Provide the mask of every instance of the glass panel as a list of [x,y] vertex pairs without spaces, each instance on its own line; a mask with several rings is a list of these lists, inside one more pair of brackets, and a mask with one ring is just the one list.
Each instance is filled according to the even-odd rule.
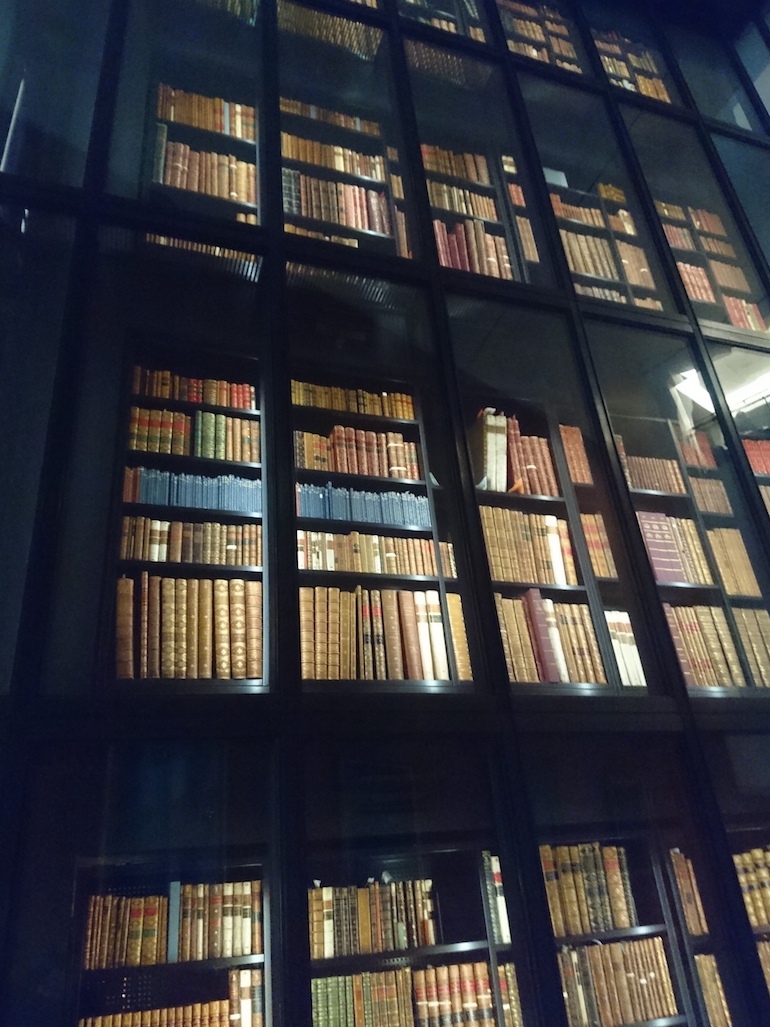
[[591,73],[579,32],[575,24],[557,5],[551,4],[546,5],[525,3],[514,0],[497,0],[497,6],[504,29],[509,50],[513,53],[571,71],[578,74]]
[[108,6],[105,0],[51,0],[44,4],[28,4],[20,0],[4,3],[0,29],[0,171],[21,175],[37,180],[75,186],[82,182],[101,61]]
[[750,24],[734,44],[740,58],[751,78],[753,84],[766,108],[770,111],[770,53],[756,26]]
[[763,201],[765,186],[770,189],[770,168],[766,149],[714,134],[712,138],[740,201],[750,221],[753,232],[767,259],[770,259],[770,219],[767,206]]
[[[683,751],[675,738],[646,734],[644,738],[628,735],[583,737],[565,734],[523,739],[524,761],[540,844],[540,857],[569,1022],[580,1023],[572,1013],[585,1005],[597,1009],[597,1022],[641,1023],[672,1015],[679,1022],[738,1023],[744,999],[735,984],[735,962],[715,909],[719,893],[709,872],[708,856],[691,811],[697,802],[686,787],[689,775]],[[653,991],[641,983],[653,980],[659,985]],[[719,1010],[720,1018],[708,1019],[711,1010]],[[722,982],[729,986],[729,1006]],[[707,917],[713,933],[703,928]]]
[[583,6],[590,24],[595,46],[606,74],[613,85],[669,104],[680,100],[662,55],[656,46],[654,35],[641,16],[625,5],[605,0],[584,0]]
[[[57,603],[45,677],[51,691],[88,689],[95,662],[101,687],[180,691],[260,690],[262,686],[262,539],[261,389],[256,358],[261,342],[254,321],[260,293],[253,288],[257,258],[197,242],[105,230],[100,239],[98,272],[89,313],[88,336],[62,526],[66,543],[58,569],[56,595],[78,597],[78,601]],[[109,568],[101,596],[100,576]]]
[[[245,984],[245,976],[270,1013],[270,982],[265,962],[261,913],[270,909],[266,870],[266,786],[270,771],[263,746],[256,757],[253,745],[166,742],[133,744],[110,750],[95,745],[49,748],[39,761],[30,790],[31,814],[24,831],[23,852],[12,931],[14,942],[6,995],[8,1023],[54,1023],[71,1002],[71,1022],[107,1019],[117,1008],[125,1016],[171,1017],[158,1011],[201,1003],[212,1022],[227,1008],[234,975]],[[240,935],[236,934],[235,902],[238,895]],[[245,932],[245,908],[249,911],[249,931]]]
[[412,744],[403,738],[386,741],[356,738],[337,745],[331,740],[309,747],[306,770],[309,849],[307,873],[314,1025],[322,1023],[324,1010],[347,1000],[378,1008],[381,994],[397,1022],[428,1022],[428,1008],[439,1009],[442,1021],[474,1020],[531,1024],[529,1012],[523,1019],[518,981],[529,988],[526,947],[517,907],[513,871],[506,866],[493,825],[490,786],[484,753],[471,743],[458,750],[432,740]]
[[[339,690],[352,680],[369,682],[368,690],[401,692],[469,688],[472,675],[463,607],[469,611],[469,596],[459,591],[465,574],[454,544],[458,538],[458,513],[453,482],[457,478],[445,442],[449,431],[424,298],[417,290],[359,276],[294,266],[290,268],[290,337],[293,377],[302,674],[308,690]],[[324,355],[333,350],[336,370],[331,374]]]
[[767,617],[767,575],[759,546],[710,399],[684,340],[591,324],[589,337],[608,404],[618,452],[686,683],[691,688],[706,689],[766,685],[748,643],[748,626]]
[[409,180],[399,154],[403,152],[389,68],[387,45],[382,30],[282,1],[279,5],[284,219],[286,231],[347,245],[411,258],[414,233],[408,223]]
[[0,694],[9,689],[42,469],[70,264],[73,227],[68,221],[35,211],[16,209],[7,206],[2,209],[2,242],[0,249],[0,321],[7,353],[12,355],[12,372],[2,376],[0,403],[4,411],[16,411],[13,417],[4,417],[4,453],[0,491],[14,501],[1,504],[0,533],[8,541],[0,603]]
[[486,13],[476,0],[399,0],[398,4],[401,15],[406,18],[430,25],[449,33],[464,35],[481,42],[485,42],[488,34]]
[[654,116],[624,109],[625,119],[655,202],[658,214],[686,291],[700,321],[727,323],[749,331],[765,332],[770,304],[694,131],[684,125],[675,125]]
[[527,171],[513,127],[499,70],[484,63],[408,40],[406,45],[428,189],[439,260],[443,266],[503,279],[547,284],[552,278],[537,216],[527,201],[530,194]]
[[752,131],[761,131],[762,127],[724,48],[719,41],[674,26],[667,28],[668,38],[675,52],[682,72],[702,114]]
[[[522,77],[522,86],[566,257],[577,295],[659,311],[671,304],[649,234],[604,107],[597,98],[530,77]],[[590,148],[585,147],[587,137],[591,140]]]
[[261,47],[255,0],[193,0],[188,4],[157,4],[147,0],[132,0],[124,62],[120,81],[108,183],[110,190],[121,195],[139,196],[159,206],[188,209],[214,217],[257,224],[260,220],[259,128],[260,86],[258,61]]
[[585,693],[603,686],[644,687],[646,683],[636,642],[639,632],[639,611],[613,506],[606,486],[595,432],[575,383],[579,380],[564,321],[554,316],[453,296],[449,305],[453,344],[465,411],[469,451],[510,681],[520,686],[539,681],[538,692],[561,681]]

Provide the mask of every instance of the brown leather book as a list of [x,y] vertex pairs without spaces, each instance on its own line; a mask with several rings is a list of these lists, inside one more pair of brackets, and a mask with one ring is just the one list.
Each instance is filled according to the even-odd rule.
[[315,615],[314,592],[312,587],[299,587],[299,614],[301,675],[304,680],[316,678],[315,665]]
[[161,677],[165,679],[172,679],[175,675],[175,671],[176,583],[174,578],[161,578],[161,587],[160,654],[161,668]]
[[251,679],[261,679],[263,675],[263,635],[262,582],[249,579],[245,581],[246,643],[246,678]]
[[198,630],[198,676],[202,679],[212,679],[213,670],[213,581],[209,579],[201,579],[199,585]]
[[414,592],[405,590],[398,593],[399,616],[404,653],[406,676],[408,680],[420,680],[424,678],[421,656],[421,650],[417,626],[417,617],[414,600]]
[[133,679],[135,675],[134,652],[134,580],[126,577],[120,577],[117,582],[116,623],[116,675],[118,679]]
[[247,677],[247,650],[245,581],[241,579],[229,579],[229,612],[231,675],[233,679],[243,679]]
[[232,671],[230,645],[230,615],[229,584],[226,579],[216,579],[213,583],[213,605],[214,665],[214,674],[217,679],[230,679]]

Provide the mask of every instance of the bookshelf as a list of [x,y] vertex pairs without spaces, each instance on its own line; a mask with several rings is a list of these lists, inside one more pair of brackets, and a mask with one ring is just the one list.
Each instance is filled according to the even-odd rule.
[[675,963],[671,959],[672,935],[667,921],[665,901],[658,889],[653,855],[642,837],[584,841],[571,838],[559,844],[551,842],[540,845],[541,866],[556,945],[569,1027],[582,1027],[593,1022],[620,1024],[643,1023],[650,1021],[677,1024],[688,1023]]
[[74,999],[78,1026],[130,1025],[139,1021],[183,1026],[193,1022],[219,1027],[237,1019],[243,1026],[260,1027],[269,1021],[265,1003],[266,981],[263,928],[264,916],[263,869],[259,863],[238,859],[223,868],[202,856],[189,857],[185,860],[157,863],[137,857],[108,860],[80,860],[76,870],[74,913],[77,937],[74,949],[77,968],[72,977],[76,984]]
[[485,18],[475,0],[399,0],[399,12],[406,18],[426,24],[446,32],[466,36],[479,42],[486,42]]
[[517,0],[497,0],[497,6],[506,36],[507,46],[511,53],[555,66],[577,74],[582,74],[585,69],[585,58],[577,29],[573,22],[553,4],[544,5],[524,3]]
[[736,249],[736,241],[731,239],[722,218],[712,210],[695,208],[656,199],[656,208],[687,294],[705,318],[720,319],[726,314],[730,324],[748,330],[764,332],[766,328],[765,319],[757,303],[757,296],[747,277]]
[[435,1020],[460,1022],[461,1018],[496,1022],[505,1027],[524,1027],[515,966],[511,956],[511,934],[498,857],[489,852],[444,845],[433,849],[428,842],[418,855],[405,852],[358,853],[355,862],[360,881],[343,878],[327,857],[310,858],[315,879],[308,891],[308,916],[311,956],[313,1027],[329,1022],[359,1023],[386,1013],[395,1027],[426,1027]]
[[401,689],[428,681],[437,686],[470,682],[472,677],[461,599],[457,587],[452,544],[439,539],[434,481],[429,471],[418,400],[400,386],[376,389],[323,384],[296,379],[291,382],[295,425],[294,442],[299,567],[300,641],[303,679],[322,688],[321,682],[361,680],[379,683],[378,688]]
[[623,89],[631,91],[667,104],[672,103],[671,88],[661,55],[644,43],[626,38],[621,32],[592,29],[593,40],[603,68],[611,84]]
[[[149,362],[135,364],[132,370],[121,497],[121,516],[115,622],[115,674],[119,682],[176,682],[195,688],[229,685],[261,687],[263,674],[262,604],[262,529],[261,428],[257,385],[252,381],[195,377]],[[251,377],[254,368],[247,365],[238,368]]]

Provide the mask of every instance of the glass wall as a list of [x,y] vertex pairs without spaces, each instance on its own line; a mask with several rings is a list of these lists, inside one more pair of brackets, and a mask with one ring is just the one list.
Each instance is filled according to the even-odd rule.
[[592,74],[576,24],[563,8],[553,4],[544,5],[518,2],[520,0],[497,0],[497,6],[506,36],[508,49],[512,53],[578,74]]

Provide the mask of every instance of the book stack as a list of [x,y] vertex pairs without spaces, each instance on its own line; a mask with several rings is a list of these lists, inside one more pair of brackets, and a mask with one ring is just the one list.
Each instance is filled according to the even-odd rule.
[[380,135],[380,125],[376,122],[345,113],[336,111],[313,104],[306,103],[292,98],[280,97],[280,109],[281,113],[287,114],[318,121],[355,132],[376,137]]
[[621,436],[615,436],[627,482],[631,488],[665,492],[671,494],[683,495],[687,492],[677,461],[672,459],[626,455]]
[[260,424],[258,420],[234,417],[208,411],[197,411],[191,416],[179,411],[156,408],[149,409],[131,405],[128,444],[129,450],[208,458],[234,462],[260,462]]
[[722,582],[727,593],[733,595],[760,597],[761,592],[740,532],[737,528],[709,528],[707,534]]
[[[370,535],[354,531],[347,534],[335,534],[326,532],[297,530],[298,569],[303,570],[318,570],[377,574],[437,576],[438,571],[434,546],[431,540],[413,537],[405,538],[381,535]],[[439,542],[439,550],[442,576],[452,578],[457,577],[452,543]]]
[[741,641],[756,685],[770,688],[770,615],[766,610],[760,609],[753,610],[736,607],[733,612]]
[[158,520],[140,516],[123,516],[120,553],[120,560],[140,560],[152,562],[165,562],[258,567],[262,566],[262,527],[258,524],[227,524],[216,522],[186,522]]
[[763,927],[770,924],[770,850],[756,847],[748,851],[732,855],[747,914],[752,927]]
[[177,473],[142,467],[125,467],[122,498],[124,502],[212,510],[229,511],[258,516],[262,514],[262,479],[249,479],[229,474],[212,478],[195,474]]
[[683,583],[711,585],[713,581],[702,545],[694,521],[684,518],[671,517],[665,514],[638,510],[637,517],[656,580],[660,583]]
[[262,581],[236,579],[162,578],[142,571],[138,589],[133,578],[120,577],[117,584],[116,623],[116,674],[119,679],[260,679],[262,675]]
[[622,281],[608,240],[602,237],[560,228],[559,232],[570,271],[577,274],[588,275],[614,281]]
[[430,507],[427,496],[404,492],[372,492],[333,486],[330,482],[323,486],[299,483],[295,484],[296,507],[298,516],[321,519],[342,520],[426,529],[431,527]]
[[639,1023],[678,1015],[678,1008],[672,985],[663,942],[659,936],[641,939],[562,949],[558,955],[567,1012],[569,1027],[592,1027],[599,1022],[604,1027],[619,1027],[624,1024]]
[[391,236],[389,203],[386,193],[352,184],[321,179],[285,167],[282,171],[283,195],[283,210],[286,215],[307,217],[355,229]]
[[720,480],[712,479],[691,478],[690,483],[697,507],[702,512],[719,514],[731,516],[733,512],[724,484]]
[[158,123],[153,174],[153,183],[216,197],[233,202],[255,206],[257,202],[257,169],[254,163],[239,159],[236,155],[217,152],[193,150],[188,144],[168,140],[166,123]]
[[262,881],[184,884],[178,881],[170,882],[167,895],[125,896],[110,894],[96,894],[89,897],[83,960],[84,969],[163,964],[258,954],[262,952]]
[[682,908],[688,933],[692,936],[700,936],[707,935],[709,931],[693,866],[692,861],[678,849],[674,848],[669,852]]
[[491,921],[494,944],[507,945],[511,944],[511,933],[501,871],[500,858],[487,850],[483,850],[482,856],[487,902]]
[[179,375],[167,370],[150,369],[135,365],[132,374],[132,394],[150,398],[171,399],[185,402],[253,411],[257,410],[256,399],[256,387],[251,384],[238,384],[219,379],[195,378]]
[[312,164],[359,177],[371,178],[382,182],[386,181],[386,170],[384,157],[379,154],[371,155],[355,151],[341,145],[325,143],[284,132],[281,132],[281,152],[283,157],[295,161]]
[[536,582],[545,584],[578,585],[567,521],[554,515],[529,514],[505,508],[480,506],[480,514],[491,575],[494,581],[521,582]]
[[752,470],[756,474],[770,474],[770,440],[766,439],[743,439],[742,444]]
[[629,615],[626,611],[605,610],[605,616],[616,661],[621,679],[621,684],[625,687],[646,687],[646,680]]
[[693,955],[709,1022],[709,1027],[733,1027],[733,1021],[730,1013],[716,959],[713,954],[702,953]]
[[296,468],[401,479],[421,480],[417,444],[406,440],[401,432],[378,432],[339,425],[335,425],[328,436],[301,430],[294,430],[294,455]]
[[305,406],[382,416],[405,420],[415,420],[415,415],[413,398],[407,394],[399,392],[384,392],[373,393],[366,390],[314,384],[291,379],[291,401],[294,406]]
[[559,491],[553,461],[547,439],[536,436],[522,435],[518,419],[514,416],[507,417],[491,408],[482,409],[468,432],[468,444],[477,488],[499,492],[509,491],[529,495],[559,496]]
[[729,264],[710,258],[708,262],[715,279],[721,288],[725,288],[740,292],[751,293],[751,288],[741,267]]
[[540,845],[540,858],[554,934],[558,937],[576,936],[627,928],[639,925],[629,877],[626,851],[623,846],[603,846],[597,841],[572,845]]
[[490,182],[488,165],[485,157],[481,154],[453,152],[434,145],[422,144],[421,149],[423,165],[426,171],[433,172],[466,179],[476,183],[489,186]]
[[[450,674],[445,632],[438,590],[419,591],[357,588],[351,592],[332,587],[299,588],[301,670],[303,679],[332,680],[450,680]],[[460,595],[447,594],[449,624],[458,676],[462,681],[472,678]]]
[[598,577],[605,578],[617,578],[617,571],[606,530],[602,514],[598,513],[594,514],[581,513],[581,521],[594,574]]
[[317,960],[344,956],[412,949],[435,945],[437,936],[434,918],[433,881],[428,879],[392,881],[386,884],[375,881],[365,886],[315,887],[308,890],[309,935],[311,959]]
[[538,589],[529,588],[522,598],[507,598],[495,593],[495,599],[509,677],[514,682],[561,682],[606,684],[606,680],[588,606],[576,603],[558,603],[542,597]]
[[434,220],[433,225],[439,259],[442,266],[508,280],[513,280],[513,273],[506,241],[502,235],[488,233],[480,221],[467,219],[455,224],[451,229],[441,220]]
[[187,92],[159,82],[156,116],[165,121],[185,124],[194,127],[231,136],[251,142],[256,142],[256,126],[257,120],[255,108],[251,106],[232,101]]
[[689,298],[694,300],[713,304],[717,302],[709,279],[706,270],[702,267],[681,261],[677,261],[677,267]]
[[724,612],[721,607],[703,606],[673,606],[665,602],[663,606],[686,684],[690,687],[744,687],[746,682]]

